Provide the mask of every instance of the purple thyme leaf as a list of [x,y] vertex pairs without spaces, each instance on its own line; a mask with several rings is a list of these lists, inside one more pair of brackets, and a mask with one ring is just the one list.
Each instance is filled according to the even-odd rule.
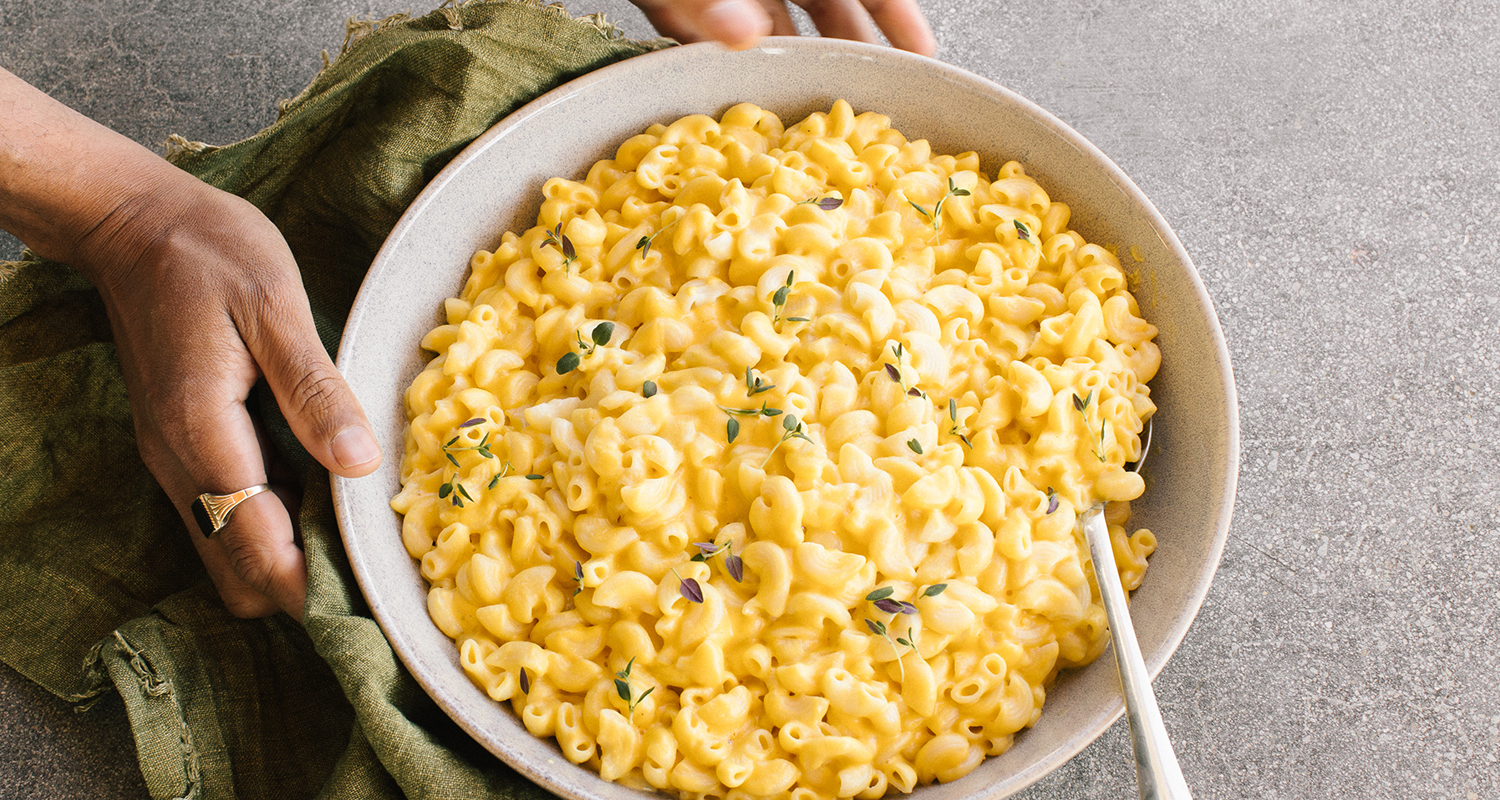
[[680,593],[688,600],[695,603],[704,603],[704,597],[702,589],[696,579],[692,578],[687,578],[680,581]]
[[473,418],[462,423],[457,427],[462,428],[467,428],[481,423],[485,421],[483,418]]
[[725,567],[733,579],[737,582],[743,582],[743,563],[741,558],[731,552],[725,559]]
[[882,611],[892,614],[900,613],[902,610],[902,602],[889,598],[884,598],[879,600],[875,601],[874,605]]
[[827,211],[831,211],[840,208],[844,202],[842,198],[833,197],[828,197],[819,200],[817,204],[820,209]]

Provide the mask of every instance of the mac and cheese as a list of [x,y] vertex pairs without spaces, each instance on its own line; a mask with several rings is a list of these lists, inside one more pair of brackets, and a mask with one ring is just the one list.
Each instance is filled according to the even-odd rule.
[[457,643],[463,670],[495,700],[509,702],[529,730],[610,779],[690,797],[871,798],[965,775],[1035,721],[1057,669],[1090,663],[1106,646],[1106,623],[1075,516],[1094,502],[1109,502],[1107,517],[1125,587],[1138,586],[1155,543],[1150,531],[1124,528],[1142,479],[1123,468],[1137,458],[1159,354],[1114,254],[1068,229],[1069,212],[1012,161],[988,177],[977,154],[940,155],[841,101],[789,128],[754,104],[650,127],[578,180],[549,179],[537,226],[474,255],[467,283],[421,346],[438,354],[408,389],[402,489],[391,505],[404,516],[403,540],[428,582],[431,619]]

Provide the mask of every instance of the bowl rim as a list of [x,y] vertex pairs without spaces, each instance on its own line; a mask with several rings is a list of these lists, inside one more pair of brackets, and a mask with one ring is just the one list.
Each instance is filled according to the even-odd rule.
[[[994,81],[938,60],[880,45],[818,37],[772,36],[749,49],[774,56],[791,50],[909,61],[925,70],[936,70],[948,80],[1015,105],[1094,164],[1140,209],[1164,245],[1186,269],[1185,277],[1206,317],[1226,410],[1225,475],[1214,534],[1205,549],[1206,557],[1192,592],[1184,594],[1183,615],[1166,633],[1158,658],[1146,662],[1153,681],[1178,649],[1203,606],[1227,542],[1237,492],[1240,452],[1238,403],[1232,363],[1217,313],[1196,266],[1176,234],[1149,198],[1111,158],[1078,132],[1039,105]],[[353,301],[335,358],[342,372],[369,308],[376,280],[390,266],[393,253],[423,213],[468,164],[483,157],[490,145],[551,107],[598,84],[615,81],[621,75],[694,60],[707,51],[723,53],[723,46],[707,42],[669,47],[616,62],[573,79],[541,95],[507,115],[466,146],[430,180],[402,214],[376,254]],[[394,653],[431,699],[467,734],[520,774],[551,792],[576,800],[591,800],[590,796],[526,759],[515,759],[487,745],[488,734],[466,717],[449,710],[444,694],[429,676],[410,667],[422,661],[409,649],[413,644],[387,626],[388,614],[383,598],[364,592],[365,583],[379,578],[366,572],[362,560],[352,557],[348,560],[361,592]],[[988,797],[994,800],[1020,791],[1061,767],[1097,739],[1124,714],[1123,699],[1117,699],[1112,710],[1067,743],[1010,776],[1014,784],[1005,794]],[[331,487],[335,513],[347,550],[350,482],[356,480],[333,475]],[[624,789],[630,788],[603,778],[585,766],[564,762],[588,778]]]

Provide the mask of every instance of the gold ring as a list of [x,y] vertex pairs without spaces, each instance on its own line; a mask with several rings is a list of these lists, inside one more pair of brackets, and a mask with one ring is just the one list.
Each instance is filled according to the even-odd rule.
[[206,538],[210,538],[226,525],[233,510],[241,503],[250,497],[269,490],[269,484],[260,484],[230,494],[222,495],[207,493],[200,494],[194,501],[191,507],[195,520]]

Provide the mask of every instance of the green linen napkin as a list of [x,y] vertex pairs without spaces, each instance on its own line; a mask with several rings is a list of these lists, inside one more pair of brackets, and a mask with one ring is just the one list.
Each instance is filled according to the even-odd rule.
[[[58,695],[79,703],[115,688],[124,698],[148,788],[158,798],[546,797],[472,741],[437,708],[399,663],[357,591],[334,522],[327,474],[300,449],[266,391],[253,400],[280,448],[306,475],[300,521],[308,564],[309,588],[303,625],[283,615],[248,622],[227,614],[208,581],[179,517],[138,457],[125,390],[102,303],[90,285],[67,266],[34,260],[0,267],[0,631],[0,659]],[[220,149],[177,139],[173,162],[207,182],[251,200],[280,227],[298,261],[323,344],[334,352],[351,302],[377,249],[415,195],[462,148],[501,118],[541,93],[592,69],[670,44],[623,40],[599,19],[572,20],[561,8],[514,0],[469,0],[422,17],[353,24],[345,50],[300,96],[283,104],[278,122],[250,139]]]

